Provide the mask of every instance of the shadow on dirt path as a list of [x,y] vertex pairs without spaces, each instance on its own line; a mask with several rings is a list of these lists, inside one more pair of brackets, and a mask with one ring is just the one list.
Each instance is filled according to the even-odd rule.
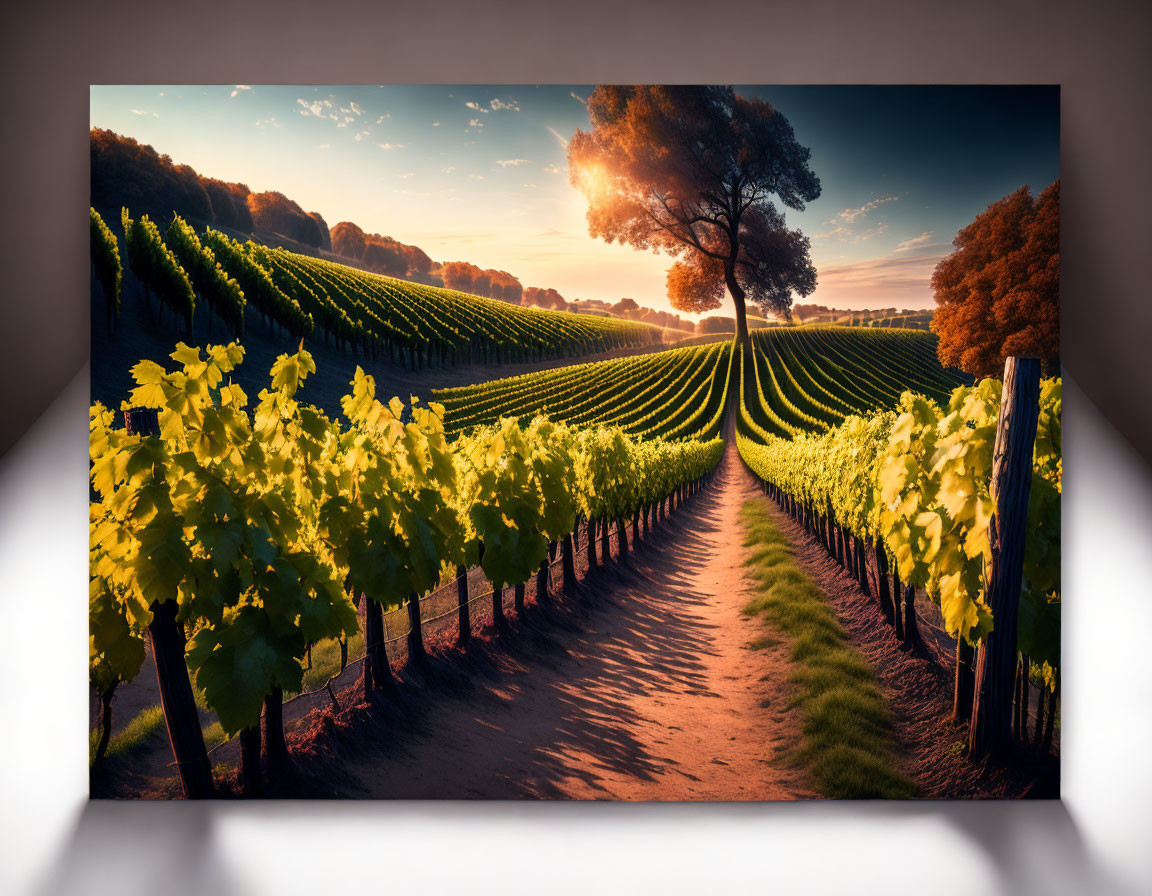
[[358,747],[346,768],[345,795],[380,798],[553,798],[647,800],[725,800],[788,799],[812,795],[801,773],[776,761],[779,750],[796,743],[798,722],[784,708],[788,662],[782,646],[750,650],[750,643],[763,637],[763,625],[739,612],[750,597],[738,513],[743,503],[757,491],[731,440],[715,479],[622,564],[593,572],[581,585],[579,594],[521,643],[490,654],[491,669],[459,694],[439,694],[404,724],[390,725],[387,736]]

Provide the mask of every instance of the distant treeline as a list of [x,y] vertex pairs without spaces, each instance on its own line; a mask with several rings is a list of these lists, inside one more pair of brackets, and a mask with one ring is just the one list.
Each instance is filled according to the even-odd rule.
[[230,183],[200,175],[190,166],[175,163],[169,156],[157,153],[152,147],[103,129],[93,127],[90,134],[92,206],[116,209],[127,206],[166,224],[176,214],[186,219],[247,234],[262,230],[278,234],[304,246],[319,250],[331,250],[329,227],[318,212],[305,212],[297,203],[278,192],[253,193],[244,183]]
[[[291,244],[288,248],[310,250],[373,272],[522,305],[614,317],[686,332],[709,333],[735,332],[733,318],[709,317],[696,323],[672,313],[642,306],[630,297],[611,302],[595,299],[568,299],[553,288],[526,286],[508,271],[485,269],[466,261],[436,262],[418,246],[405,244],[389,236],[366,232],[354,222],[341,221],[330,229],[319,212],[308,212],[281,192],[252,192],[247,185],[209,178],[138,141],[101,128],[90,129],[92,206],[117,211],[123,206],[148,215],[165,227],[175,214],[198,225],[207,225],[241,234],[274,235]],[[848,312],[816,305],[795,305],[793,315],[800,320],[818,319],[839,322]],[[921,313],[892,309],[851,313],[868,319]],[[749,304],[750,326],[764,326],[759,310]]]

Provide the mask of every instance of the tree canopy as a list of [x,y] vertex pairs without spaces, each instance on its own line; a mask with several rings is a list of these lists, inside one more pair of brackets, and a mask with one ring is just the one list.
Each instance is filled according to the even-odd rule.
[[764,100],[740,96],[727,86],[601,86],[587,100],[593,130],[577,132],[567,148],[571,182],[588,200],[587,218],[591,235],[638,248],[665,252],[676,258],[668,274],[668,293],[675,309],[696,312],[719,308],[726,286],[735,303],[738,334],[746,339],[745,296],[769,312],[788,316],[793,293],[807,297],[816,287],[816,273],[809,256],[810,242],[800,231],[786,229],[784,217],[770,197],[797,211],[820,195],[820,182],[809,166],[810,150],[799,143],[787,118]]
[[976,376],[999,375],[1008,355],[1040,357],[1046,377],[1059,372],[1059,179],[1034,198],[1027,185],[991,205],[953,239],[956,251],[939,263],[931,280],[938,306],[931,327],[939,336],[938,352],[942,364],[954,366]]

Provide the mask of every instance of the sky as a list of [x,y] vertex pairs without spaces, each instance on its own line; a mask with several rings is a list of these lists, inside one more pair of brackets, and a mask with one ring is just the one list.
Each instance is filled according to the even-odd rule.
[[[593,238],[587,232],[585,199],[569,184],[565,146],[577,129],[590,129],[585,101],[593,86],[384,86],[134,85],[91,87],[91,124],[138,140],[207,176],[245,183],[254,191],[278,190],[333,225],[342,220],[423,248],[435,261],[461,260],[514,273],[526,286],[553,287],[570,300],[632,298],[643,305],[670,311],[664,280],[671,259]],[[766,99],[789,119],[800,142],[812,149],[811,166],[822,182],[822,194],[801,211],[785,209],[787,224],[810,237],[819,286],[804,302],[843,308],[931,308],[930,274],[938,261],[951,252],[954,235],[992,202],[1027,184],[1036,194],[1059,176],[1059,95],[1056,87],[737,86],[737,93]]]

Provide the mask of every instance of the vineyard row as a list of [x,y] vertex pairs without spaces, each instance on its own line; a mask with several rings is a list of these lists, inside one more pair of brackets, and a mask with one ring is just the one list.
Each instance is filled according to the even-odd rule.
[[526,423],[507,418],[447,442],[441,405],[413,406],[377,400],[374,379],[358,368],[342,407],[346,425],[295,399],[298,387],[316,368],[308,351],[278,357],[269,383],[251,414],[242,388],[225,380],[244,357],[238,344],[200,350],[180,344],[172,356],[179,370],[142,360],[131,371],[136,382],[122,428],[111,410],[97,404],[91,410],[90,675],[108,710],[115,687],[137,675],[150,642],[174,755],[186,796],[209,796],[214,786],[196,710],[192,679],[228,735],[239,733],[246,764],[259,755],[261,716],[269,761],[283,755],[282,694],[300,691],[305,658],[316,642],[346,639],[359,630],[357,606],[365,613],[364,693],[369,700],[391,690],[392,676],[384,647],[382,612],[406,604],[412,624],[409,657],[422,660],[420,598],[462,569],[479,566],[492,587],[494,626],[503,632],[502,588],[522,585],[540,573],[557,547],[571,560],[572,533],[581,519],[605,540],[613,523],[626,550],[626,524],[632,522],[634,536],[670,498],[678,501],[713,471],[724,449],[721,440],[632,439],[620,427],[571,427],[540,416]]

